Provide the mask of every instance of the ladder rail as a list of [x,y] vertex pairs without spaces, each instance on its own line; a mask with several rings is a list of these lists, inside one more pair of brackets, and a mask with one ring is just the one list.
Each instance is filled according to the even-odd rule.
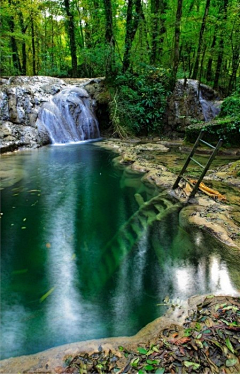
[[[202,139],[202,138],[204,134],[204,130],[201,130],[201,131],[189,155],[185,163],[176,180],[172,188],[173,189],[177,189],[178,185],[181,178],[187,179],[183,177],[183,175],[187,168],[191,160],[192,161],[196,163],[196,164],[200,166],[203,170],[197,182],[193,187],[192,191],[189,196],[187,200],[187,202],[188,202],[190,198],[194,197],[198,189],[200,184],[208,170],[211,164],[223,142],[223,141],[224,140],[220,139],[215,147],[209,143],[203,140]],[[211,155],[208,160],[207,164],[204,166],[192,157],[194,155],[195,151],[201,141],[204,144],[213,149],[213,151]]]
[[218,143],[211,155],[206,165],[199,178],[197,182],[188,199],[188,200],[193,197],[196,193],[200,184],[208,170],[212,162],[215,157],[215,156],[218,151],[218,150],[221,146],[223,142],[223,141],[221,138],[218,142]]
[[204,134],[204,131],[202,130],[199,135],[192,149],[192,150],[189,155],[184,165],[175,182],[172,188],[173,189],[177,188],[179,182],[182,176],[187,168],[188,165],[191,160],[191,158],[193,155],[201,139]]

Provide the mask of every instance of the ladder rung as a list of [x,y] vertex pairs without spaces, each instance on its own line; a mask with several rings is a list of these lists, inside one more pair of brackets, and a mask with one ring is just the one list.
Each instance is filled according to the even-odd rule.
[[200,140],[201,142],[210,147],[214,149],[217,148],[215,147],[209,143],[201,139]]
[[201,167],[204,168],[204,166],[198,162],[198,161],[191,157],[190,158],[190,159]]

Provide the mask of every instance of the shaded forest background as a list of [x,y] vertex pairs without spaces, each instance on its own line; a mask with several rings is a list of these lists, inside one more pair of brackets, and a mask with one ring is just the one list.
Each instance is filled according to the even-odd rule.
[[107,102],[107,109],[114,133],[122,137],[132,134],[143,135],[163,132],[165,111],[168,97],[174,88],[176,79],[181,78],[195,79],[216,89],[222,98],[227,97],[222,106],[227,121],[221,122],[221,132],[240,135],[240,4],[238,0],[64,0],[2,0],[1,15],[1,76],[20,75],[45,75],[59,77],[106,77],[107,89],[101,98],[103,104]]
[[70,76],[77,77],[115,76],[128,71],[137,73],[148,66],[161,70],[161,74],[169,77],[171,82],[184,77],[196,79],[217,89],[225,96],[235,89],[239,73],[240,51],[240,5],[238,0],[82,0],[3,0],[1,8],[1,75],[46,75],[62,77]]

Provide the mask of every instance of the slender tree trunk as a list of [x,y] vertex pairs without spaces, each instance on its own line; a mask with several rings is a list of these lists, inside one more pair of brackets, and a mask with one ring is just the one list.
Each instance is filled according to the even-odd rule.
[[[123,60],[123,72],[125,72],[129,69],[130,65],[131,50],[133,41],[137,30],[142,11],[141,2],[141,0],[128,0],[127,14],[126,25],[125,48],[125,50]],[[135,12],[134,9],[134,4],[135,6]]]
[[35,34],[34,25],[33,16],[31,13],[31,21],[30,19],[31,25],[31,34],[32,50],[32,65],[33,75],[37,75],[36,72],[36,56],[35,39]]
[[196,59],[192,76],[192,79],[196,79],[198,74],[199,65],[201,50],[202,46],[203,36],[206,24],[206,21],[208,14],[211,0],[206,0],[206,4],[204,13],[200,30],[199,36],[198,47],[197,52]]
[[213,58],[212,56],[214,48],[216,44],[216,28],[215,31],[212,42],[210,51],[211,53],[209,60],[208,58],[207,70],[206,77],[208,81],[211,81],[212,79],[212,68]]
[[[22,69],[21,73],[22,75],[26,75],[27,56],[26,51],[26,44],[25,39],[23,39],[22,46]],[[27,30],[27,26],[24,26],[24,21],[22,12],[20,10],[19,15],[20,25],[22,34],[25,36]]]
[[181,34],[180,26],[182,14],[182,6],[183,0],[178,0],[176,16],[175,25],[175,36],[174,41],[173,60],[172,80],[172,89],[174,88],[176,79],[179,62],[180,56],[179,50],[180,40],[180,32]]
[[224,26],[227,19],[227,14],[228,0],[223,0],[223,10],[222,8],[223,14],[223,20],[221,30],[221,34],[219,44],[219,51],[218,56],[216,69],[214,81],[214,86],[212,86],[216,89],[218,88],[218,84],[221,72],[222,62],[223,62],[224,48]]
[[105,38],[108,44],[113,45],[114,47],[115,42],[114,38],[113,27],[112,8],[111,0],[104,0],[105,15],[106,25]]
[[76,49],[75,32],[73,16],[70,9],[70,1],[68,0],[64,0],[64,4],[67,16],[67,23],[66,21],[67,28],[67,32],[69,36],[70,44],[70,49],[72,65],[72,77],[77,77],[77,56]]
[[[15,69],[17,74],[21,73],[22,72],[21,65],[18,52],[17,44],[16,40],[14,36],[15,26],[14,18],[15,17],[11,16],[9,18],[9,26],[11,33],[12,34],[10,39],[11,41],[12,55],[13,65]],[[10,7],[12,3],[11,0],[9,0],[9,5]]]
[[114,69],[114,58],[115,42],[113,28],[113,24],[112,7],[111,0],[104,0],[105,18],[106,27],[105,30],[105,39],[107,43],[109,46],[110,50],[108,58],[106,65],[106,74],[110,76]]
[[151,16],[152,26],[152,45],[150,59],[151,63],[154,64],[158,61],[159,61],[162,49],[163,37],[163,36],[165,32],[164,20],[162,17],[165,11],[165,7],[166,5],[164,1],[165,0],[151,0],[151,12],[152,18]]
[[79,17],[79,28],[80,40],[79,44],[80,48],[84,48],[85,46],[84,36],[83,32],[82,19],[82,13],[78,5],[77,8],[77,9]]
[[232,73],[229,81],[228,92],[229,93],[231,93],[236,87],[236,82],[237,72],[239,67],[240,61],[240,46],[238,45],[236,45],[236,46],[232,48],[233,52],[232,57]]

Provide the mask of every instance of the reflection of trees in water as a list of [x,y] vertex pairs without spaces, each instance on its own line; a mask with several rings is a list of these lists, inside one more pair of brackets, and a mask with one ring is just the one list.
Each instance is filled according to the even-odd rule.
[[[201,231],[191,229],[187,232],[178,226],[178,217],[168,217],[169,222],[162,223],[154,222],[155,228],[151,240],[161,268],[164,274],[167,272],[169,278],[169,283],[172,284],[172,297],[179,297],[185,298],[197,293],[220,292],[227,293],[234,293],[239,286],[239,276],[232,278],[236,271],[236,263],[233,258],[226,255],[226,248],[214,239],[204,235]],[[165,236],[168,235],[168,246],[165,245]]]

